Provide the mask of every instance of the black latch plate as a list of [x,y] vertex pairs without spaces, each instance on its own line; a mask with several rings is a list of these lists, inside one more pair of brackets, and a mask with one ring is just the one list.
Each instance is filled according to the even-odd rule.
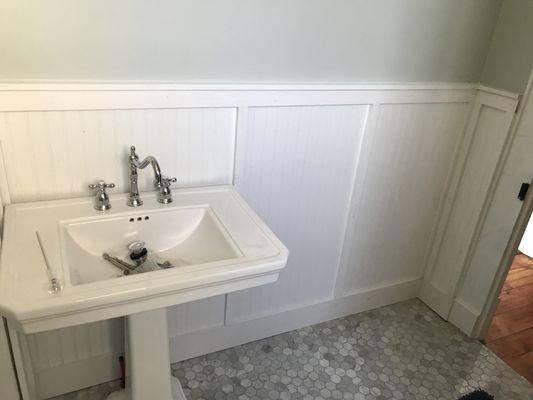
[[526,197],[530,184],[528,183],[522,183],[518,196],[518,198],[520,201],[524,201]]

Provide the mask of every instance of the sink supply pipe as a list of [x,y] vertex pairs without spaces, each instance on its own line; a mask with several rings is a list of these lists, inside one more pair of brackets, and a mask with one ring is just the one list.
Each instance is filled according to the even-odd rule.
[[40,234],[37,230],[35,233],[41,251],[44,259],[48,277],[50,286],[49,292],[53,294],[58,293],[63,288],[58,278],[55,277],[49,263],[41,238]]

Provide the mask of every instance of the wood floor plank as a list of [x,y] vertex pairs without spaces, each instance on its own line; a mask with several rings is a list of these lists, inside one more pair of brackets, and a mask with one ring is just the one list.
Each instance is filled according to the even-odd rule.
[[531,268],[533,267],[533,258],[528,257],[524,254],[519,253],[514,257],[512,267],[523,267],[523,266]]
[[500,298],[500,302],[496,311],[495,314],[496,315],[507,312],[515,308],[523,306],[530,304],[533,304],[533,284],[528,285],[512,289],[513,290],[505,290],[501,292]]
[[520,287],[528,285],[533,284],[533,269],[531,270],[527,270],[516,274],[511,278],[513,278],[505,283],[503,290],[509,290]]
[[514,259],[500,294],[500,302],[494,316],[485,341],[486,345],[496,354],[507,363],[518,373],[533,383],[533,259],[519,253]]
[[533,327],[533,305],[526,305],[524,306],[515,308],[505,313],[498,314],[494,317],[487,337],[487,341],[492,341],[506,336],[511,335],[526,329]]
[[533,352],[530,352],[523,355],[513,359],[511,361],[507,362],[511,368],[521,375],[525,377],[529,382],[533,383]]
[[533,351],[533,327],[532,327],[522,331],[490,342],[486,342],[486,345],[496,354],[505,361],[509,361],[519,356]]

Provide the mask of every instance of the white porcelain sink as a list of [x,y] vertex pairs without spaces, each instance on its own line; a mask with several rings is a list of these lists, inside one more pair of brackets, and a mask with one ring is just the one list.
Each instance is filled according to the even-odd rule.
[[[288,251],[231,186],[174,190],[174,203],[167,205],[157,203],[154,193],[143,193],[144,205],[136,209],[126,206],[126,194],[112,196],[112,209],[104,212],[93,210],[91,198],[12,204],[6,207],[4,233],[0,263],[0,310],[3,315],[17,322],[26,333],[52,329],[164,307],[274,281],[286,263]],[[127,244],[142,239],[150,252],[163,259],[181,260],[175,268],[125,276],[115,267],[101,257],[104,252],[123,257],[128,253]],[[50,276],[58,278],[64,288],[58,294],[50,294]],[[51,269],[49,273],[35,233],[39,232]]]
[[[132,398],[136,400],[155,398],[163,400],[184,399],[178,382],[170,377],[165,307],[265,284],[276,281],[288,258],[288,251],[231,186],[175,190],[173,203],[164,205],[157,202],[154,193],[142,193],[144,204],[137,209],[126,206],[126,195],[112,195],[112,208],[105,212],[93,210],[92,198],[13,204],[6,207],[0,267],[0,314],[7,318],[10,329],[22,334],[38,332],[122,316],[127,316],[128,330],[129,368],[133,390],[114,394],[115,399]],[[172,267],[127,275],[102,257],[103,252],[125,260],[129,256],[128,244],[140,240],[144,241],[150,258],[169,261]],[[63,289],[56,292],[51,291],[51,280],[59,281]],[[20,355],[19,360],[29,359],[27,355]],[[17,369],[20,376],[29,372]],[[33,382],[29,377],[24,382]]]
[[[237,245],[225,230],[212,210],[208,206],[202,207],[189,207],[166,210],[155,210],[136,215],[113,216],[101,218],[88,218],[65,221],[60,223],[60,236],[63,253],[63,264],[67,267],[68,279],[71,284],[75,285],[109,279],[124,278],[123,273],[110,263],[102,258],[102,253],[106,253],[127,261],[130,251],[127,246],[134,241],[143,241],[148,251],[149,260],[155,259],[169,262],[176,267],[192,266],[197,267],[207,263],[239,258],[243,256]],[[154,275],[160,271],[146,272]]]

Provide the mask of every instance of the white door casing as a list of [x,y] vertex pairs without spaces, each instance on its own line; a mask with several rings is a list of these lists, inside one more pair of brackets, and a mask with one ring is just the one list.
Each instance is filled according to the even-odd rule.
[[501,94],[486,91],[482,88],[476,96],[450,187],[442,209],[435,239],[432,244],[419,297],[445,319],[448,319],[463,277],[471,260],[473,250],[479,238],[480,230],[485,217],[499,172],[503,164],[505,151],[510,142],[510,128],[517,105],[517,95]]

